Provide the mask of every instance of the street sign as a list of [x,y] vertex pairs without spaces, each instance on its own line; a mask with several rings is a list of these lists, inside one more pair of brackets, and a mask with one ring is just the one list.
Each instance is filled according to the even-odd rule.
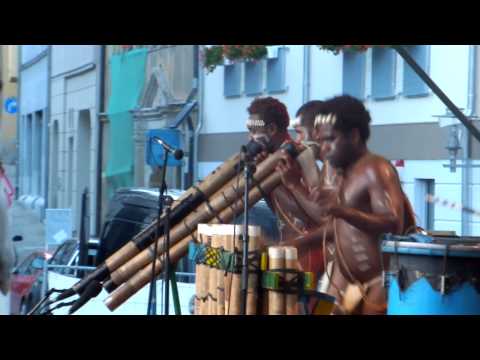
[[10,114],[16,114],[17,112],[17,99],[13,97],[12,97],[5,99],[4,107],[5,111]]

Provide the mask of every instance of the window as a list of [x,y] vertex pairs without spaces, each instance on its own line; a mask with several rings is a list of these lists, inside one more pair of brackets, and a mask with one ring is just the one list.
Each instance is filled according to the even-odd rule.
[[434,230],[434,204],[426,201],[427,194],[434,195],[435,180],[431,179],[415,179],[415,212],[417,215],[418,225],[426,230]]
[[267,91],[270,93],[278,93],[286,91],[286,77],[285,73],[286,65],[286,48],[281,46],[278,50],[277,56],[272,58],[267,59]]
[[372,51],[372,96],[375,100],[379,100],[393,98],[395,95],[395,64],[396,54],[392,49],[384,48],[374,48]]
[[[428,87],[424,82],[413,70],[408,63],[404,62],[403,75],[403,94],[407,97],[412,97],[425,96],[429,94]],[[429,72],[429,46],[407,46],[406,49],[410,55],[424,71],[428,74]]]
[[241,95],[241,69],[242,63],[234,63],[236,64],[224,65],[224,97],[235,97]]
[[364,100],[365,96],[364,94],[365,84],[365,73],[366,55],[363,53],[359,53],[347,51],[343,53],[343,93],[354,97],[359,99]]
[[245,91],[246,95],[251,96],[257,95],[263,93],[263,67],[264,61],[258,61],[256,62],[245,62]]

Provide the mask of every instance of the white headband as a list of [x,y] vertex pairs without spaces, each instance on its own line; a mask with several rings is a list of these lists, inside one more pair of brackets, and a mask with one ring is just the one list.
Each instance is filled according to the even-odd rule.
[[328,124],[334,125],[336,123],[337,119],[335,114],[329,113],[331,114],[325,115],[321,114],[321,115],[316,116],[314,126],[316,127],[321,125]]
[[294,127],[298,126],[302,126],[301,118],[300,116],[298,117],[293,121],[290,122],[292,122]]
[[255,127],[259,127],[261,128],[266,126],[266,124],[263,120],[253,119],[249,118],[247,121],[246,126],[249,128]]

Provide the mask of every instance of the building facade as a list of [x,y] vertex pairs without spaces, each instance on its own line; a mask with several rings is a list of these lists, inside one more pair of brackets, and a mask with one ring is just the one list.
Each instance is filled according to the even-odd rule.
[[17,88],[18,68],[17,45],[1,45],[0,48],[0,99],[2,106],[0,110],[0,158],[7,166],[16,164],[17,154],[16,148],[17,136],[17,130],[16,121],[18,105],[17,102]]
[[[107,113],[103,120],[104,136],[103,150],[104,158],[103,167],[107,169],[104,181],[104,188],[115,185],[109,178],[113,178],[111,163],[115,161],[115,140],[118,144],[119,128],[114,128],[121,121],[131,122],[131,129],[119,129],[123,132],[131,130],[130,137],[134,139],[132,144],[128,144],[133,155],[131,165],[125,163],[124,167],[131,168],[132,175],[126,186],[145,187],[159,187],[161,156],[156,152],[150,157],[157,147],[152,145],[149,135],[151,131],[170,132],[179,140],[179,146],[184,149],[185,157],[181,164],[169,167],[167,174],[168,187],[183,188],[190,186],[193,178],[193,146],[197,116],[197,102],[198,46],[190,45],[109,45],[106,50],[107,58],[105,98]],[[135,83],[136,91],[127,92],[121,89],[128,82]],[[103,191],[105,207],[110,191]],[[123,109],[118,104],[118,99],[123,99],[122,104],[131,104]],[[130,79],[125,69],[129,69]]]
[[[343,52],[337,56],[310,45],[286,45],[269,48],[269,57],[261,62],[226,64],[208,75],[202,74],[200,108],[201,134],[199,138],[198,169],[199,179],[204,177],[232,154],[239,151],[240,147],[247,139],[245,124],[248,104],[256,97],[273,96],[285,103],[292,119],[299,106],[310,100],[323,100],[336,95],[349,94],[363,100],[372,117],[372,134],[368,145],[372,151],[381,154],[396,164],[404,189],[416,211],[418,223],[429,230],[443,230],[454,231],[458,234],[471,235],[480,233],[480,223],[458,211],[425,202],[425,196],[430,193],[470,207],[480,194],[480,169],[473,167],[463,167],[464,163],[473,165],[480,156],[478,144],[470,138],[460,125],[446,115],[446,107],[430,90],[394,50],[386,48],[369,49],[366,53]],[[475,104],[477,100],[477,47],[466,45],[422,45],[406,47],[410,54],[455,104],[469,117],[475,116]],[[451,167],[450,154],[446,148],[454,140],[458,142],[456,167]]]
[[49,121],[49,135],[50,139],[49,156],[49,208],[72,208],[73,229],[78,232],[80,224],[82,194],[87,191],[89,199],[89,204],[86,215],[90,218],[90,234],[96,231],[95,227],[97,190],[97,178],[100,168],[97,164],[97,159],[99,139],[99,111],[98,107],[99,99],[98,90],[99,80],[100,45],[51,45],[51,71],[49,80],[51,85],[50,98],[51,111]]
[[17,171],[19,176],[19,200],[24,206],[33,210],[40,218],[44,218],[44,211],[47,204],[48,192],[48,130],[49,108],[49,81],[50,59],[50,45],[21,45],[19,50],[19,103],[18,116],[19,154]]

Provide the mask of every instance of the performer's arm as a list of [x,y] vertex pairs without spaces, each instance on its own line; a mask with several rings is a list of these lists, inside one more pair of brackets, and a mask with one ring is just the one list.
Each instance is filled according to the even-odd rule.
[[333,198],[335,194],[324,192],[322,195],[322,191],[318,192],[317,195],[308,191],[305,187],[301,186],[290,187],[289,189],[295,197],[297,201],[303,210],[315,221],[317,225],[321,225],[325,222],[326,218],[325,205],[324,205],[328,198]]
[[283,159],[285,161],[277,166],[277,170],[281,172],[282,176],[282,182],[294,196],[300,206],[310,218],[314,220],[318,225],[322,225],[325,221],[325,208],[324,204],[329,199],[334,197],[334,193],[329,191],[319,190],[310,191],[301,183],[302,174],[301,170],[287,153]]
[[286,246],[294,246],[298,248],[296,249],[302,250],[311,248],[313,246],[318,246],[318,244],[322,243],[325,235],[326,239],[326,242],[330,242],[333,238],[333,229],[332,224],[333,223],[329,222],[311,232],[305,234],[294,239],[283,242],[281,245]]
[[403,226],[404,198],[402,193],[401,186],[396,175],[389,164],[382,162],[371,165],[367,170],[370,181],[369,189],[370,205],[373,213],[368,213],[349,207],[333,205],[330,209],[331,215],[344,220],[350,224],[363,231],[379,235],[383,233],[400,233]]

